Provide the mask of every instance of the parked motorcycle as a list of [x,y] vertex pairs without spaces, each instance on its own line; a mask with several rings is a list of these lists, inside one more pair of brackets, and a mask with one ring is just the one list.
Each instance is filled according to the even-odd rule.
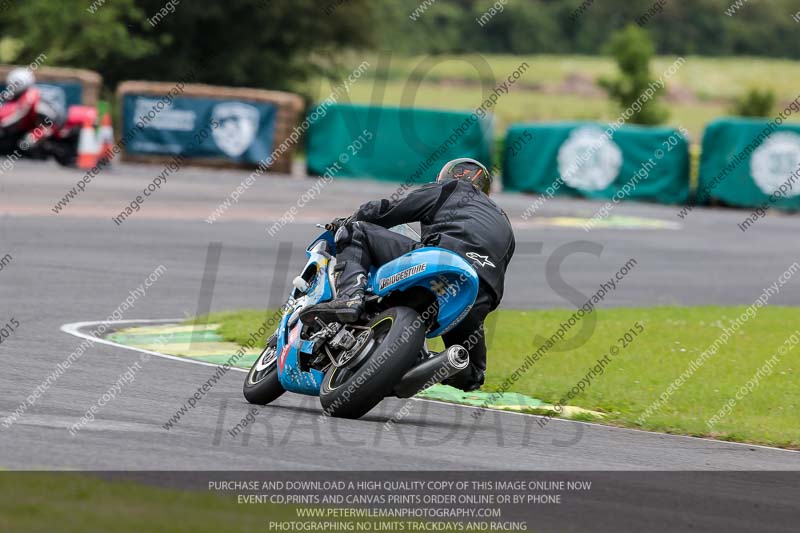
[[[367,413],[386,397],[409,398],[425,388],[453,376],[468,366],[469,358],[466,348],[455,344],[439,354],[427,351],[426,339],[442,335],[459,323],[473,306],[478,290],[478,277],[473,267],[456,253],[437,247],[418,248],[370,272],[367,283],[365,312],[358,322],[351,324],[317,322],[306,326],[299,319],[300,311],[312,305],[335,298],[335,284],[332,277],[336,260],[336,250],[333,233],[326,230],[307,247],[307,265],[293,283],[294,287],[283,307],[279,326],[250,370],[244,382],[243,391],[248,403],[267,405],[286,392],[318,396],[325,415],[355,419]],[[392,229],[407,235],[416,233],[404,224]]]

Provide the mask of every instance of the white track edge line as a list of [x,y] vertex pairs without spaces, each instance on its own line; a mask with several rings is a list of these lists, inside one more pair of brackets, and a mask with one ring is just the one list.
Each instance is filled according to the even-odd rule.
[[[661,436],[671,438],[678,438],[696,440],[717,444],[727,444],[752,448],[760,448],[773,451],[787,452],[796,454],[800,453],[800,451],[757,444],[731,441],[686,435],[664,433],[653,431],[609,425],[583,421],[552,417],[550,420],[569,424],[579,424],[601,428],[609,430],[619,430],[647,434],[653,436]],[[546,416],[501,409],[492,409],[469,405],[430,399],[412,397],[411,400],[431,402],[446,405],[457,405],[464,408],[473,409],[483,409],[495,412],[499,412],[512,415],[527,416],[538,418],[546,418]]]
[[[176,319],[128,320],[112,321],[92,321],[71,323],[62,325],[60,330],[71,335],[97,343],[139,352],[167,359],[188,363],[212,367],[221,367],[222,365],[202,361],[198,361],[187,357],[174,356],[131,346],[128,346],[82,333],[79,329],[85,327],[102,324],[149,323],[179,323],[184,321],[184,318]],[[237,367],[231,366],[229,369],[246,373],[248,371]]]
[[[166,359],[212,367],[220,367],[223,365],[194,360],[190,358],[170,355],[121,344],[91,336],[80,332],[80,328],[101,324],[152,323],[178,323],[185,321],[185,317],[175,319],[136,319],[113,321],[92,321],[69,323],[61,326],[60,330],[71,335],[98,343],[148,354]],[[553,417],[549,420],[571,424],[579,424],[613,430],[619,430],[673,438],[690,439],[694,441],[703,441],[716,444],[725,444],[798,454],[800,451],[763,445],[737,442],[701,437],[663,433],[632,428],[628,428]],[[428,402],[470,409],[483,409],[505,414],[540,418],[544,416],[499,409],[491,409],[468,405],[422,398],[412,397],[411,400]],[[247,373],[247,370],[231,366],[230,370]]]

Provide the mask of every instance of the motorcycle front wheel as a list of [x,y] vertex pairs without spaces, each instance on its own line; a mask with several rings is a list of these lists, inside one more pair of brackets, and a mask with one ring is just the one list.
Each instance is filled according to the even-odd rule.
[[407,307],[394,307],[373,318],[367,325],[371,330],[371,337],[364,345],[362,349],[367,354],[358,354],[350,358],[357,363],[355,367],[336,367],[332,365],[327,369],[320,391],[320,402],[325,414],[329,416],[353,419],[359,418],[371,410],[385,397],[391,395],[394,387],[417,360],[425,340],[425,325],[415,310]]
[[267,405],[282,395],[285,391],[278,378],[277,359],[277,339],[274,334],[267,340],[267,345],[248,373],[243,386],[244,397],[249,403],[259,405]]

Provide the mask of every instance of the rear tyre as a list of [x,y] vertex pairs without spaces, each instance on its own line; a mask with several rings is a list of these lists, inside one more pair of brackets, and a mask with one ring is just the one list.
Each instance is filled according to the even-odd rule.
[[76,166],[77,160],[77,154],[63,150],[58,151],[53,153],[53,157],[58,164],[65,167],[72,167]]
[[277,339],[274,334],[267,340],[267,345],[248,373],[243,386],[244,397],[249,403],[259,405],[267,405],[282,395],[285,391],[278,378],[277,363]]
[[407,307],[394,307],[378,315],[366,325],[372,329],[372,337],[362,349],[369,352],[365,356],[357,355],[352,358],[360,363],[354,368],[330,366],[326,372],[320,391],[320,402],[325,414],[329,416],[353,419],[359,418],[371,410],[385,397],[391,395],[394,387],[417,360],[424,343],[425,335],[424,324],[415,310]]
[[63,140],[55,141],[48,141],[47,149],[53,156],[55,160],[59,165],[67,167],[75,167],[77,162],[78,139],[77,135]]

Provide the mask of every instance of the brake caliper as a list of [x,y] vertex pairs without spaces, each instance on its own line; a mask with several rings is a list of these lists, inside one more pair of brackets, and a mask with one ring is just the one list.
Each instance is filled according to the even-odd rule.
[[352,333],[345,328],[342,328],[327,344],[334,350],[339,350],[344,351],[348,350],[354,346],[356,342],[356,340]]

